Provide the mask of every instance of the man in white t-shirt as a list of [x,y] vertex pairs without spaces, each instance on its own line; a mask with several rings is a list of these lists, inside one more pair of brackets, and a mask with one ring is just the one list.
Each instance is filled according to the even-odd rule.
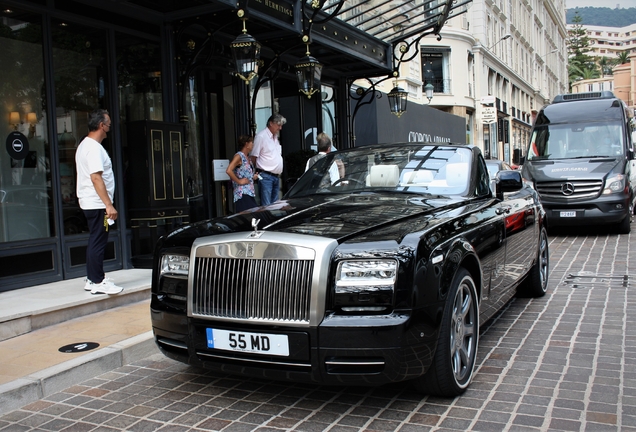
[[279,134],[287,120],[281,114],[274,114],[267,120],[267,127],[257,134],[254,139],[254,145],[250,156],[259,174],[259,192],[261,205],[267,205],[278,200],[280,185],[280,178],[283,168],[282,148],[278,139]]
[[78,146],[75,157],[77,173],[77,181],[76,192],[80,207],[83,211],[87,219],[89,230],[89,238],[86,253],[87,279],[84,289],[94,294],[119,294],[124,288],[115,285],[111,280],[105,277],[103,266],[105,250],[108,241],[109,227],[117,219],[118,213],[113,204],[115,185],[111,159],[101,143],[106,137],[111,127],[111,120],[106,110],[98,109],[90,113],[88,123],[89,133]]

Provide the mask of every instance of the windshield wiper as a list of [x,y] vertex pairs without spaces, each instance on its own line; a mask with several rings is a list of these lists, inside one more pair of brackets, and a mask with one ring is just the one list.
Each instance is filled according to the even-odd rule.
[[616,158],[612,156],[602,155],[589,155],[585,156],[580,156],[569,158],[566,159],[596,159],[601,158],[610,159],[614,159]]

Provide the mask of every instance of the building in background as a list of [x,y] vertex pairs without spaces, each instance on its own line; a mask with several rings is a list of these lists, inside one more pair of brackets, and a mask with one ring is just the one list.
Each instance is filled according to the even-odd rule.
[[[623,27],[595,26],[587,25],[583,25],[586,31],[590,43],[588,55],[598,57],[606,57],[614,59],[619,56],[622,52],[632,53],[636,48],[636,23]],[[568,25],[568,29],[574,27],[573,25]]]
[[[588,55],[598,58],[604,58],[608,60],[618,61],[619,57],[624,57],[627,62],[613,66],[610,62],[611,73],[603,74],[598,78],[578,80],[572,84],[572,93],[611,91],[631,107],[636,107],[636,23],[624,27],[592,26],[584,25],[583,27],[590,42]],[[568,25],[568,30],[575,27],[572,25]]]
[[[568,91],[567,51],[566,44],[565,0],[473,0],[467,13],[449,19],[440,34],[441,41],[430,35],[419,41],[420,54],[417,59],[401,66],[398,84],[408,92],[410,102],[425,104],[466,118],[466,141],[479,146],[487,157],[517,162],[524,152],[532,121],[531,112],[550,102],[554,96]],[[433,98],[428,101],[424,89],[427,84],[434,86]],[[393,84],[385,82],[383,91],[388,92]]]

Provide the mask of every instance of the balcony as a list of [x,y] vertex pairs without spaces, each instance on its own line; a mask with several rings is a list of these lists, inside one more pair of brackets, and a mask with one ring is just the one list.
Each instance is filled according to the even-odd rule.
[[434,89],[434,93],[449,94],[451,93],[450,87],[451,81],[450,79],[428,79],[424,81],[423,92],[424,90],[424,86],[429,83],[433,84]]

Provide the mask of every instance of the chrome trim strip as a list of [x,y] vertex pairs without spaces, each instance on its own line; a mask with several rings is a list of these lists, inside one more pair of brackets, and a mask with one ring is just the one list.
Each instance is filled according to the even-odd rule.
[[227,360],[234,360],[247,363],[252,363],[267,364],[285,366],[303,367],[304,368],[311,369],[311,364],[295,363],[290,363],[269,361],[265,360],[247,359],[231,357],[219,355],[211,354],[203,352],[197,351],[196,354],[200,356],[222,359]]
[[369,362],[361,362],[333,361],[325,361],[326,366],[327,365],[334,365],[355,366],[370,366],[385,365],[385,361]]
[[166,345],[171,346],[173,347],[187,350],[187,344],[186,344],[182,342],[170,339],[163,338],[159,337],[161,338],[157,338],[157,342]]

